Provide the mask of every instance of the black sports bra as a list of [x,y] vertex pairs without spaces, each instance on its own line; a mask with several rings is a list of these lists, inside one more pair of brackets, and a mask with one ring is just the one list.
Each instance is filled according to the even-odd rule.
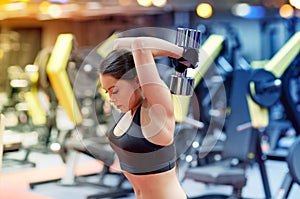
[[111,147],[113,148],[119,158],[121,169],[130,173],[140,175],[160,173],[172,169],[175,165],[175,147],[173,142],[171,145],[165,146],[157,145],[150,142],[143,136],[142,131],[140,124],[140,115],[141,105],[137,110],[134,116],[133,121],[128,129],[124,134],[120,136],[116,136],[114,133],[114,127],[108,134],[108,139],[109,137]]

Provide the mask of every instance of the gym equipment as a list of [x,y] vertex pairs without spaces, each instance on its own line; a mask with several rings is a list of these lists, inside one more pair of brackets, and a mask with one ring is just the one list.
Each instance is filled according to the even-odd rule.
[[[246,148],[250,149],[244,145],[234,149],[234,146],[238,144],[245,139],[245,134],[248,138],[252,150],[248,153],[243,154],[249,159],[258,163],[264,188],[266,198],[271,198],[271,194],[264,161],[265,154],[262,153],[261,144],[261,131],[269,125],[268,111],[268,107],[274,104],[278,100],[282,98],[284,107],[287,107],[287,114],[298,131],[299,115],[294,111],[289,112],[290,108],[297,106],[297,103],[286,103],[288,99],[293,99],[284,92],[290,92],[290,88],[286,86],[284,79],[278,80],[290,71],[297,71],[297,68],[292,62],[294,60],[298,61],[297,59],[300,49],[300,33],[298,32],[290,38],[288,42],[279,50],[269,62],[258,69],[251,69],[250,66],[248,70],[238,69],[233,72],[236,79],[233,80],[233,91],[231,95],[231,110],[230,115],[226,124],[227,137],[224,148],[224,152],[228,154],[227,146],[229,146],[230,154],[235,156],[242,155]],[[241,191],[246,179],[241,170],[236,171],[241,175],[237,181],[231,182],[227,175],[234,171],[232,167],[221,167],[215,165],[212,167],[207,166],[192,168],[186,172],[186,177],[206,183],[234,185],[233,193],[231,197],[236,198],[242,198]],[[290,166],[294,163],[289,162],[292,175],[297,176],[293,171],[297,171],[296,167]],[[212,198],[217,197],[222,198],[222,195],[211,195],[207,198]],[[281,83],[284,87],[284,91],[281,95]],[[270,96],[275,98],[266,103]],[[209,174],[213,168],[214,175]],[[195,198],[206,198],[207,196],[201,196]],[[241,87],[239,89],[234,86],[237,84]],[[292,157],[293,150],[288,157]],[[233,92],[239,92],[238,96]],[[235,136],[229,136],[234,132]],[[232,139],[236,141],[233,142],[229,141]],[[235,111],[238,106],[238,112]],[[229,196],[223,196],[224,199]],[[266,78],[262,78],[265,74]],[[300,74],[297,72],[294,74]]]
[[[89,184],[104,188],[103,193],[107,197],[128,195],[127,194],[133,191],[132,188],[125,188],[121,187],[125,180],[124,176],[119,173],[113,173],[118,175],[120,179],[117,186],[112,186],[104,184],[103,181],[105,176],[112,173],[108,170],[115,158],[114,153],[108,144],[108,142],[103,135],[103,137],[96,136],[96,132],[93,132],[94,137],[87,137],[89,133],[88,131],[92,131],[96,129],[96,125],[90,126],[90,122],[94,120],[94,118],[86,118],[80,110],[92,108],[88,106],[95,104],[91,101],[98,99],[91,99],[94,97],[84,94],[87,89],[83,86],[89,86],[93,91],[93,85],[89,84],[85,85],[85,80],[90,81],[89,77],[85,77],[84,71],[78,70],[71,70],[81,63],[80,56],[74,48],[74,38],[72,34],[62,34],[59,35],[55,44],[47,65],[47,74],[56,96],[57,96],[59,105],[66,111],[68,117],[74,124],[77,131],[82,134],[82,138],[74,137],[74,139],[68,137],[62,144],[63,150],[66,150],[67,156],[65,159],[66,165],[66,171],[64,175],[61,179],[57,179],[62,186],[70,186],[78,184]],[[100,183],[92,183],[75,179],[75,167],[77,163],[77,156],[79,153],[83,153],[93,157],[103,162],[104,168],[100,174]],[[85,66],[92,66],[99,63],[99,53],[93,63],[85,63]],[[75,73],[80,80],[80,85],[72,88],[74,84]],[[43,182],[36,182],[29,184],[32,189],[37,185],[49,182],[47,181]],[[99,77],[95,70],[91,72],[95,77]],[[71,64],[75,64],[75,67],[67,68]],[[100,197],[99,193],[97,195],[87,197]],[[91,81],[96,78],[92,77]],[[86,107],[86,103],[91,105],[87,106]],[[90,115],[94,116],[91,112]],[[94,83],[96,84],[96,79]]]
[[4,123],[4,117],[1,113],[0,115],[0,171],[1,173],[2,163],[3,147],[3,134],[5,126]]
[[[190,117],[188,117],[188,113],[190,104],[189,105],[190,100],[193,100],[191,96],[175,95],[175,93],[171,96],[173,96],[173,100],[175,108],[175,117],[178,124],[179,131],[175,133],[175,140],[178,158],[183,153],[187,151],[188,147],[190,147],[194,137],[193,136],[197,131],[197,129],[201,129],[204,125],[202,123]],[[201,61],[199,65],[195,70],[190,72],[192,73],[191,78],[194,78],[196,83],[192,86],[197,86],[201,79],[213,62],[215,58],[221,51],[221,44],[224,40],[223,36],[217,35],[213,35],[208,39],[206,40],[203,46],[200,50],[202,52]],[[191,133],[190,127],[189,129],[185,128],[185,125],[195,127]],[[94,198],[104,198],[103,194],[99,193],[101,194]],[[179,161],[179,165],[180,163],[183,161]]]
[[277,199],[285,199],[289,197],[289,194],[291,190],[294,183],[298,183],[296,184],[300,185],[300,169],[299,171],[300,165],[300,159],[299,155],[300,145],[300,136],[298,136],[298,137],[291,147],[289,149],[288,154],[286,158],[286,160],[288,167],[289,171],[287,172],[281,185],[275,197]]
[[38,85],[37,87],[39,75],[38,72],[38,66],[36,65],[27,65],[25,68],[25,72],[27,73],[30,84],[30,90],[26,92],[25,91],[24,98],[25,96],[25,101],[28,103],[29,109],[28,111],[30,116],[31,116],[33,125],[39,126],[47,124],[46,123],[46,114],[42,107],[40,102],[38,98]]
[[[20,138],[20,137],[11,136],[6,132],[5,131],[6,124],[5,123],[5,118],[4,114],[0,113],[0,172],[3,167],[5,167],[7,162],[4,156],[5,156],[5,153],[17,151],[22,147],[22,141]],[[15,160],[9,159],[9,162],[14,162],[18,160]],[[10,137],[9,138],[13,137],[13,139],[8,139],[8,135]],[[25,163],[25,161],[21,161],[21,163]],[[19,164],[19,161],[18,162]]]
[[[204,137],[201,132],[198,133],[197,131],[202,131],[205,126],[199,119],[199,102],[196,95],[190,96],[177,95],[173,94],[172,96],[173,100],[174,108],[175,119],[177,123],[177,128],[176,133],[175,140],[177,151],[177,155],[180,161],[178,163],[182,169],[190,164],[193,158],[190,158],[196,156],[198,148],[196,149],[192,147],[192,143],[197,142],[202,142],[203,138]],[[224,42],[224,37],[220,35],[213,34],[208,37],[204,42],[201,48],[199,49],[200,53],[200,57],[198,67],[194,69],[188,70],[189,78],[193,79],[194,82],[193,87],[193,91],[200,84],[201,80],[205,81],[207,80],[203,80],[204,76],[209,70],[212,66],[213,62],[221,51],[223,42]],[[202,152],[212,150],[213,147],[200,146],[202,147],[198,150]],[[210,95],[213,99],[216,93],[210,92]],[[224,119],[221,115],[220,122],[224,122]],[[205,136],[207,138],[210,136]],[[191,105],[193,108],[191,109]]]
[[[267,71],[273,74],[276,79],[270,83],[268,80],[260,79],[254,83],[257,85],[261,85],[266,88],[264,94],[257,92],[257,88],[255,89],[256,97],[261,99],[256,102],[259,106],[262,106],[260,115],[262,115],[262,118],[268,125],[269,121],[268,111],[266,108],[266,104],[260,102],[267,100],[269,95],[276,98],[278,101],[280,100],[284,108],[288,118],[295,129],[298,135],[300,131],[299,118],[299,111],[294,107],[298,107],[299,101],[296,96],[300,94],[296,92],[292,94],[291,87],[291,83],[295,78],[299,78],[299,63],[300,41],[300,32],[298,32],[293,35],[279,51],[274,55],[272,59],[265,64],[261,70]],[[285,154],[289,154],[288,156],[284,155],[281,150],[279,153],[275,150],[262,154],[268,159],[286,160],[287,156],[288,157],[293,160],[293,154],[296,154],[292,151],[289,151]],[[267,190],[268,188],[268,181],[266,172],[261,173],[264,180],[264,185]],[[286,195],[283,197],[287,197],[289,192],[290,187],[286,189],[281,189],[281,194]],[[296,167],[290,166],[290,172],[294,172],[297,171]],[[282,187],[287,186],[288,176],[284,180]],[[274,85],[280,81],[280,91],[278,87]],[[256,117],[259,112],[257,112],[255,116]],[[289,166],[292,162],[288,162]],[[271,194],[269,190],[269,194],[271,198]],[[285,194],[283,190],[287,191]],[[280,96],[278,98],[279,92]],[[249,83],[251,84],[251,80]]]
[[[300,132],[299,109],[298,109],[300,102],[299,90],[300,66],[299,68],[300,60],[299,54],[300,48],[300,32],[297,32],[292,38],[293,43],[290,43],[290,48],[286,50],[290,50],[292,55],[293,55],[297,58],[293,61],[294,62],[290,61],[290,65],[284,70],[283,68],[281,73],[277,75],[281,75],[282,85],[282,92],[281,101],[286,113],[288,121],[291,121],[292,126],[295,130],[296,134],[296,139],[290,147],[283,152],[282,150],[275,150],[267,153],[266,157],[270,159],[276,159],[282,161],[287,161],[288,171],[285,176],[282,183],[275,196],[275,197],[279,199],[283,199],[288,198],[293,185],[296,183],[300,186],[300,177],[299,172],[300,164],[299,160],[300,140]],[[291,56],[290,60],[293,60]]]
[[[184,179],[190,179],[207,184],[212,184],[232,186],[233,188],[230,198],[241,198],[242,194],[242,188],[246,185],[247,179],[245,173],[245,169],[247,165],[254,161],[255,157],[255,147],[253,144],[256,139],[256,135],[252,133],[252,129],[247,129],[241,133],[235,128],[239,124],[250,119],[248,110],[247,109],[247,101],[243,98],[246,94],[247,81],[248,75],[246,71],[240,70],[234,72],[233,76],[230,100],[229,106],[231,107],[230,114],[225,123],[226,135],[226,139],[224,142],[224,146],[221,153],[222,160],[211,164],[189,168],[185,173]],[[196,197],[190,197],[195,199],[206,198],[228,198],[228,195],[220,194],[210,194]]]
[[28,90],[24,94],[24,99],[28,106],[28,110],[27,111],[30,121],[29,121],[31,128],[37,132],[37,142],[25,148],[27,151],[27,157],[29,157],[31,151],[45,152],[49,152],[48,144],[51,132],[47,124],[47,121],[49,118],[47,114],[46,106],[42,107],[42,103],[46,104],[50,102],[45,97],[44,101],[39,98],[39,94],[40,96],[45,93],[40,92],[41,90],[39,86],[40,70],[44,69],[37,64],[35,59],[35,61],[33,64],[29,64],[25,66],[25,72],[27,76],[28,82]]
[[[223,37],[218,35],[212,35],[205,43],[203,46],[203,59],[201,59],[201,67],[196,68],[192,76],[198,84],[201,79],[205,73],[212,63],[214,59],[219,53],[221,50],[221,45],[217,45],[223,42]],[[198,127],[196,128],[201,128],[202,126],[201,122],[198,122],[192,119],[187,117],[188,108],[189,104],[188,104],[190,99],[186,99],[188,100],[183,102],[187,102],[183,107],[181,103],[176,109],[180,111],[176,114],[185,119],[180,120],[185,122],[184,123],[192,124],[192,125]],[[81,152],[88,153],[93,156],[101,152],[102,151],[94,152],[96,151],[85,150],[90,147],[93,147],[96,141],[90,144],[92,145],[81,146],[81,149],[74,147],[76,146],[68,146],[69,149],[74,150],[68,155],[72,156],[77,154],[72,152],[75,151],[77,152],[81,150]],[[68,177],[61,179],[60,183],[66,185],[74,183],[74,175],[68,175],[73,171],[74,164],[68,164],[69,161],[67,159],[67,166],[68,168],[66,174]],[[116,194],[124,194],[124,190],[122,189],[118,191],[114,190],[112,191],[114,192],[98,194],[90,197],[97,198],[108,197],[108,195],[113,194],[116,196]],[[181,137],[176,137],[178,142],[182,143]],[[179,97],[177,98],[174,97],[175,95],[172,96],[177,99],[174,103],[179,102]],[[106,165],[110,165],[112,163],[107,162]],[[133,191],[130,188],[127,192]],[[187,110],[182,111],[185,107]],[[100,160],[104,157],[100,158]]]
[[[289,120],[297,133],[298,135],[300,131],[299,111],[297,108],[299,105],[299,99],[297,91],[297,80],[299,77],[300,72],[298,64],[299,64],[300,38],[300,32],[296,32],[285,44],[273,57],[273,58],[259,68],[253,70],[253,75],[249,82],[249,94],[258,107],[260,105],[260,112],[256,113],[255,117],[253,112],[253,121],[258,114],[261,117],[258,122],[264,121],[266,127],[269,124],[268,107],[276,102],[280,101]],[[285,156],[287,153],[283,156],[281,152],[277,154],[277,151],[271,151],[264,154],[267,159],[278,159],[285,160]],[[268,78],[263,78],[260,74],[268,74]],[[260,92],[263,87],[264,93]],[[293,85],[296,89],[292,89]],[[254,123],[252,126],[256,126]]]
[[299,52],[300,45],[299,43],[300,33],[298,32],[291,37],[286,43],[272,58],[272,59],[259,69],[255,69],[251,78],[249,82],[249,93],[253,100],[259,105],[265,107],[269,107],[279,100],[281,95],[281,90],[282,80],[280,79],[284,73],[291,64],[294,59],[298,56]]
[[250,96],[254,102],[264,107],[269,107],[275,104],[280,99],[281,93],[281,84],[282,84],[281,80],[277,78],[272,73],[262,69],[257,69],[253,71],[252,77],[250,77],[249,84],[249,88],[248,86]]
[[175,69],[177,74],[171,76],[170,90],[172,94],[179,95],[187,95],[191,96],[193,94],[194,86],[194,79],[186,77],[187,68],[196,68],[198,64],[200,43],[201,41],[201,32],[196,30],[185,28],[177,28],[177,32],[175,44],[179,46],[184,48],[183,57],[180,59],[171,59],[173,65]]
[[[27,123],[23,122],[25,127],[19,129],[21,130],[17,133],[24,132],[34,134],[36,139],[32,139],[30,143],[22,146],[22,141],[20,148],[21,149],[25,150],[25,156],[22,162],[26,163],[29,156],[32,151],[35,151],[43,153],[47,153],[52,152],[50,149],[51,145],[49,145],[53,138],[53,135],[57,135],[52,133],[53,127],[55,126],[55,122],[52,121],[55,116],[53,109],[57,109],[57,99],[53,97],[54,95],[51,91],[50,85],[46,71],[46,66],[49,60],[52,48],[47,48],[39,52],[35,59],[33,64],[29,64],[25,66],[24,71],[21,67],[13,66],[9,67],[9,70],[12,81],[23,77],[25,81],[26,79],[27,86],[21,89],[18,89],[17,96],[23,96],[21,99],[11,100],[14,103],[21,103],[26,104],[26,110],[22,111],[27,114],[27,118],[26,122]],[[13,108],[6,109],[6,114],[13,113]],[[6,146],[6,151],[10,151],[12,147],[8,148]],[[16,104],[14,109],[18,110]],[[58,136],[61,133],[57,133]],[[7,137],[13,137],[8,135]],[[10,161],[6,161],[7,164]],[[40,97],[44,97],[43,99]]]
[[[281,100],[287,115],[288,119],[290,120],[298,135],[300,134],[300,129],[299,108],[300,101],[299,92],[300,89],[299,84],[300,71],[299,62],[300,58],[298,54],[297,56],[297,60],[290,65],[282,76],[282,95]],[[300,43],[298,39],[298,48],[299,50]],[[299,39],[300,35],[298,32],[298,37]]]
[[[44,117],[37,115],[34,120],[30,115],[32,113],[30,108],[34,107],[35,100],[33,96],[35,91],[34,86],[32,88],[30,83],[35,81],[35,78],[25,71],[19,66],[10,66],[8,69],[8,74],[10,82],[11,89],[10,98],[3,108],[3,114],[6,118],[6,130],[8,130],[4,132],[4,146],[3,150],[4,154],[3,163],[3,167],[10,168],[14,166],[35,166],[35,163],[28,161],[29,149],[25,145],[35,144],[38,139],[32,139],[28,142],[24,143],[25,134],[33,136],[33,138],[37,137],[35,132],[36,128],[36,122],[43,121]],[[7,157],[9,152],[13,152],[25,149],[24,158],[20,159],[14,159]]]
[[69,57],[71,54],[73,46],[73,34],[62,34],[58,36],[58,37],[49,60],[47,67],[47,73],[51,84],[57,97],[60,104],[64,108],[67,113],[69,117],[74,123],[78,125],[82,122],[82,117],[71,86],[67,73],[66,69]]
[[[214,35],[210,35],[199,50],[200,52],[200,56],[198,66],[197,68],[188,71],[189,73],[190,78],[195,79],[193,80],[194,84],[194,89],[196,87],[210,67],[215,59],[221,51],[222,47],[222,43],[224,42],[224,37],[220,35],[212,34]],[[173,95],[172,94],[174,106],[175,120],[180,123],[181,122],[185,122],[193,124],[194,123],[189,122],[187,118],[191,98],[187,96]],[[198,127],[202,128],[203,126],[202,125],[198,126]]]

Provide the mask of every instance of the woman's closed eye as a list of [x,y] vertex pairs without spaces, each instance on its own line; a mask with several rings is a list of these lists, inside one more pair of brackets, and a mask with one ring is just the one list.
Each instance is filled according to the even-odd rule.
[[118,92],[118,90],[115,90],[111,91],[111,94],[117,94]]
[[119,93],[118,92],[118,88],[114,86],[111,87],[106,90],[105,89],[105,93],[108,93],[110,95]]
[[111,89],[105,92],[109,94],[109,95],[113,95],[118,93],[118,89]]

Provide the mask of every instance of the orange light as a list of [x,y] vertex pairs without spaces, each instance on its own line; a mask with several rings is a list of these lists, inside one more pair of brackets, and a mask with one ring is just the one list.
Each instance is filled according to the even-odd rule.
[[43,1],[43,2],[39,4],[39,9],[41,13],[46,14],[48,12],[48,8],[51,4],[51,3],[47,1]]
[[211,5],[207,3],[202,3],[198,4],[198,5],[196,9],[196,12],[199,17],[205,18],[209,18],[211,17],[213,13],[213,9]]
[[280,7],[279,12],[280,16],[284,18],[289,18],[293,16],[294,12],[294,10],[292,6],[288,4],[284,4],[284,5]]

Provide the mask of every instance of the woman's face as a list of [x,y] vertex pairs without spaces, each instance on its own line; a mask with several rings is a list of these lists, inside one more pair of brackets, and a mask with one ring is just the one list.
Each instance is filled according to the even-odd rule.
[[112,76],[108,74],[100,74],[100,80],[102,88],[109,94],[110,99],[110,103],[114,105],[116,108],[122,112],[126,112],[130,110],[137,105],[140,101],[141,97],[141,93],[137,79],[129,80],[117,79]]

